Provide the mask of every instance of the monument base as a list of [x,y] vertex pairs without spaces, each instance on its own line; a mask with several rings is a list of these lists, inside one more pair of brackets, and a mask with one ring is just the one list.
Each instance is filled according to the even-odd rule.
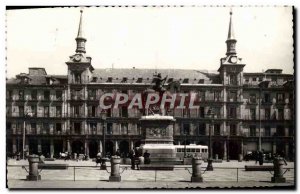
[[191,177],[191,182],[203,182],[203,177]]
[[41,180],[41,175],[27,175],[26,180],[30,181],[34,181]]
[[121,180],[121,176],[109,176],[109,182],[120,182]]
[[276,183],[285,183],[286,181],[287,180],[283,177],[272,177],[271,180],[271,182]]

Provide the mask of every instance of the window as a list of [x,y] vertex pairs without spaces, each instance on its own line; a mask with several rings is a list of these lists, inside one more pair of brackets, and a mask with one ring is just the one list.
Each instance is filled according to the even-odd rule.
[[92,134],[96,134],[97,128],[97,123],[90,123],[90,130]]
[[236,125],[235,124],[231,124],[230,127],[230,135],[234,135],[232,136],[236,135]]
[[293,98],[294,100],[293,95],[293,93],[290,93],[289,96],[289,104],[292,104],[294,102]]
[[8,90],[6,96],[7,94],[6,98],[9,100],[12,100],[13,95],[13,91],[12,90]]
[[216,101],[220,101],[221,92],[219,91],[215,91],[214,94],[214,100]]
[[106,112],[106,117],[111,117],[111,109],[107,109]]
[[265,126],[264,130],[265,129],[264,133],[264,136],[271,136],[271,130],[269,126]]
[[205,112],[204,111],[204,107],[200,107],[199,110],[199,116],[200,118],[204,118]]
[[110,83],[112,82],[112,77],[108,77],[108,78],[107,82]]
[[49,100],[50,98],[50,91],[46,90],[48,91],[44,91],[44,100]]
[[24,106],[19,106],[19,117],[23,117],[24,115]]
[[235,107],[231,107],[230,106],[229,111],[228,117],[232,119],[236,118],[236,108]]
[[256,136],[256,126],[255,125],[251,125],[250,128],[250,136]]
[[77,117],[79,116],[80,112],[80,106],[74,106],[74,116]]
[[199,123],[198,128],[198,134],[201,135],[206,135],[206,127],[205,123]]
[[30,114],[32,117],[36,117],[37,113],[37,109],[36,106],[31,106],[31,110]]
[[122,106],[121,109],[121,115],[119,116],[124,117],[128,117],[128,110],[126,106]]
[[293,126],[289,126],[289,136],[294,136],[294,127]]
[[74,73],[75,79],[75,83],[77,84],[81,84],[81,74],[79,73]]
[[57,90],[56,93],[56,100],[62,100],[62,91],[61,90]]
[[214,124],[214,135],[218,136],[221,135],[220,132],[220,124]]
[[269,120],[270,118],[270,108],[265,108],[265,120]]
[[278,109],[278,120],[283,120],[284,118],[284,113],[283,109]]
[[62,115],[62,107],[60,106],[56,106],[56,117],[61,117]]
[[188,135],[190,134],[190,124],[186,123],[184,124],[183,124],[182,128],[183,128],[181,132],[181,134]]
[[201,102],[205,101],[205,91],[200,91],[199,94],[199,101],[203,101]]
[[256,94],[250,94],[250,100],[249,98],[250,103],[256,103]]
[[37,100],[37,91],[36,90],[32,90],[31,93],[31,99],[33,100]]
[[24,100],[24,91],[23,90],[19,90],[19,100]]
[[142,83],[143,79],[144,78],[138,78],[137,81],[137,83]]
[[254,76],[252,80],[254,81],[257,81],[257,78],[255,77]]
[[236,102],[237,100],[237,92],[235,91],[230,91],[228,97],[228,101],[232,102]]
[[183,83],[189,83],[189,79],[187,78],[186,77],[183,81]]
[[31,134],[36,134],[36,123],[31,123]]
[[88,116],[91,117],[95,117],[96,115],[96,106],[89,106],[88,109]]
[[269,93],[265,93],[264,96],[264,101],[262,102],[266,103],[269,103],[270,101],[270,94]]
[[49,123],[43,123],[42,132],[42,134],[49,134]]
[[122,81],[120,82],[123,83],[127,83],[127,77],[123,77]]
[[121,134],[128,134],[128,124],[126,123],[121,123]]
[[74,133],[76,134],[80,134],[81,123],[74,123]]
[[62,130],[62,124],[60,123],[56,123],[56,132],[57,134],[61,134]]
[[204,84],[204,79],[199,79],[199,83],[198,81],[199,84]]
[[187,107],[186,109],[183,109],[183,117],[186,118],[190,117],[190,111]]
[[96,90],[92,89],[88,90],[88,98],[91,100],[95,100],[96,98]]
[[285,134],[284,127],[280,125],[278,126],[277,126],[276,130],[276,134],[279,136],[285,136]]
[[49,106],[44,106],[44,117],[49,117]]
[[252,120],[256,120],[256,109],[255,108],[251,108],[250,111],[250,119]]
[[278,93],[277,96],[277,102],[279,103],[283,103],[284,101],[284,94],[282,93]]
[[237,85],[237,76],[235,75],[229,75],[230,83],[230,85]]
[[6,122],[6,127],[7,133],[10,133],[11,127],[11,123],[10,122]]
[[259,77],[259,80],[260,82],[263,81],[263,77]]
[[107,127],[106,134],[111,135],[113,133],[112,128],[112,123],[107,123]]

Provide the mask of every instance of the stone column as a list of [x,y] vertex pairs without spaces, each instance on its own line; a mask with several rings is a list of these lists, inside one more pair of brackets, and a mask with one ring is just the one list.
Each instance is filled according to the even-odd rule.
[[66,152],[67,149],[66,140],[63,140],[63,148],[62,152]]
[[272,150],[272,151],[274,155],[277,151],[276,143],[277,142],[273,141]]
[[72,151],[72,149],[70,144],[70,140],[67,140],[67,150],[70,154]]
[[224,147],[223,160],[227,160],[227,144],[225,139],[224,143]]
[[38,153],[41,153],[42,151],[41,139],[38,139]]
[[17,151],[16,139],[14,136],[12,139],[12,151],[14,155]]
[[54,143],[52,138],[50,141],[50,158],[53,158],[54,154]]
[[86,139],[85,138],[84,148],[85,146],[84,150],[85,148],[85,155],[88,155],[89,157],[89,146],[88,145],[89,141]]
[[111,159],[111,174],[109,178],[109,181],[112,182],[120,182],[121,180],[120,172],[120,168],[121,158],[117,156],[112,156]]
[[99,140],[98,152],[102,152],[101,153],[103,152],[103,147],[102,142],[103,141]]
[[290,159],[289,156],[289,144],[287,143],[285,143],[285,157],[288,161]]
[[116,153],[116,152],[119,148],[118,141],[116,139],[114,149],[114,153]]
[[134,146],[133,140],[131,140],[130,143],[130,150],[133,150]]

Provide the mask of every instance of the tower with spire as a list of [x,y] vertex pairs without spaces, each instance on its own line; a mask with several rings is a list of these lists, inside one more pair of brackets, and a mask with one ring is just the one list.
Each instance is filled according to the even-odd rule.
[[88,39],[84,38],[83,31],[83,19],[82,21],[83,10],[80,10],[80,18],[77,36],[75,39],[76,41],[76,47],[75,54],[71,55],[66,63],[68,66],[68,83],[77,84],[84,84],[89,82],[92,78],[92,73],[94,69],[91,63],[92,58],[86,55],[86,50],[85,45],[87,40]]
[[221,78],[223,85],[227,85],[231,86],[232,85],[237,86],[241,86],[242,84],[243,69],[245,65],[245,64],[242,63],[242,58],[237,57],[236,46],[237,41],[234,34],[233,25],[233,17],[232,19],[233,13],[231,9],[230,12],[230,18],[229,25],[228,34],[226,42],[227,49],[226,52],[226,57],[221,58],[220,62],[220,66],[219,70]]

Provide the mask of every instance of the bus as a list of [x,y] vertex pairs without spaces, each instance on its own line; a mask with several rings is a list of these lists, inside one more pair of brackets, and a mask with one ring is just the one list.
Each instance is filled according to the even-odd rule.
[[208,146],[204,145],[201,145],[191,144],[189,145],[174,145],[176,150],[176,157],[181,159],[184,158],[184,153],[186,153],[186,157],[192,158],[190,157],[197,156],[202,157],[202,159],[208,159]]

